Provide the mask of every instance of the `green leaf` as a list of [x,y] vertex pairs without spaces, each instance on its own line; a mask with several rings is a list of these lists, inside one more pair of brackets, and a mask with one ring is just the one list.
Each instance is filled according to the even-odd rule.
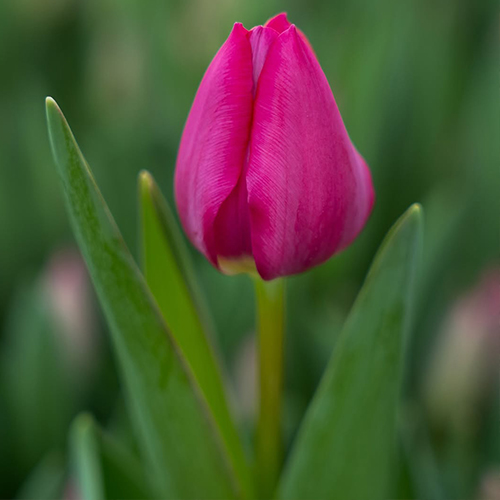
[[75,477],[79,492],[82,496],[82,500],[108,500],[121,499],[125,500],[142,499],[148,499],[153,498],[144,473],[139,463],[116,441],[99,429],[90,415],[82,414],[74,422],[71,433],[71,447]]
[[148,499],[155,498],[149,485],[150,482],[141,464],[137,462],[136,458],[132,455],[117,441],[107,434],[101,431],[100,435],[101,439],[102,468],[105,486],[106,498],[112,500],[116,499],[121,500]]
[[99,191],[64,117],[54,100],[47,98],[47,114],[51,144],[62,183],[71,222],[109,325],[114,346],[128,395],[128,401],[141,446],[149,459],[151,472],[156,481],[159,493],[165,498],[232,498],[245,496],[245,491],[237,479],[206,401],[176,343],[167,329],[155,302],[122,237]]
[[24,500],[52,500],[56,498],[62,498],[66,473],[64,460],[62,454],[56,451],[48,452],[28,476],[17,493],[16,498]]
[[437,457],[435,456],[429,433],[424,419],[421,410],[416,403],[407,403],[400,413],[400,430],[399,434],[402,447],[401,454],[401,465],[406,466],[413,490],[416,492],[415,497],[428,500],[444,500],[450,497],[445,494],[444,487],[440,473]]
[[71,439],[70,437],[73,464],[76,474],[76,481],[79,492],[84,500],[105,500],[105,493],[100,460],[100,455],[98,439],[94,423],[92,419],[89,415],[84,414],[79,416],[74,422],[71,429]]
[[143,171],[139,177],[139,191],[141,215],[143,269],[147,283],[171,332],[192,372],[210,408],[221,433],[225,445],[239,479],[248,491],[251,487],[251,481],[241,442],[230,414],[218,364],[206,333],[206,309],[197,288],[187,250],[174,217],[150,173]]
[[2,400],[1,411],[7,421],[8,434],[2,444],[6,455],[10,456],[9,465],[26,471],[31,470],[50,449],[65,446],[67,430],[71,422],[78,394],[65,361],[60,339],[48,306],[43,287],[36,283],[21,286],[12,296],[12,304],[6,321],[3,346],[0,352],[0,379],[5,396]]
[[416,263],[421,243],[421,207],[414,204],[400,219],[389,233],[376,256],[367,277],[342,331],[320,386],[307,412],[284,472],[279,490],[279,497],[283,499],[298,499],[311,498],[352,500],[367,499],[376,500],[390,497],[390,483],[396,445],[398,401],[403,369],[403,357],[412,303]]

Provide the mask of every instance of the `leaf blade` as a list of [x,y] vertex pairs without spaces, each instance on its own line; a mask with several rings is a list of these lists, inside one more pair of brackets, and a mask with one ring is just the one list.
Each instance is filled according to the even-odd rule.
[[113,343],[128,393],[128,399],[133,419],[144,453],[149,459],[160,493],[167,498],[196,498],[202,496],[209,498],[233,498],[244,494],[224,453],[220,438],[204,399],[181,355],[174,340],[166,328],[155,303],[102,197],[61,111],[53,99],[47,98],[47,117],[51,142],[73,228],[87,265],[110,328]]
[[144,276],[164,318],[202,391],[218,425],[228,453],[234,465],[235,471],[247,491],[252,490],[249,470],[239,436],[230,413],[218,364],[203,322],[201,318],[205,310],[200,297],[186,249],[179,230],[164,198],[150,173],[144,170],[139,177],[139,190],[141,221],[141,235]]
[[91,416],[87,414],[80,414],[74,421],[71,431],[71,452],[73,460],[74,477],[76,478],[78,489],[84,500],[111,500],[115,499],[130,500],[139,498],[144,499],[151,499],[153,496],[141,465],[116,441],[110,436],[102,431]]
[[389,233],[376,256],[365,282],[342,331],[322,381],[307,413],[283,475],[279,490],[279,499],[317,498],[350,500],[362,498],[383,499],[389,496],[388,486],[397,422],[396,415],[398,394],[401,378],[405,335],[408,329],[416,263],[421,237],[421,209],[415,204],[402,216]]
[[47,453],[29,474],[16,494],[15,498],[21,500],[37,499],[38,500],[50,500],[61,497],[63,493],[66,471],[66,465],[63,455],[57,449]]
[[94,423],[90,415],[82,414],[77,417],[73,423],[70,432],[70,440],[72,456],[72,460],[79,492],[82,496],[83,500],[105,500],[105,493],[104,484],[99,456],[100,457],[98,439]]

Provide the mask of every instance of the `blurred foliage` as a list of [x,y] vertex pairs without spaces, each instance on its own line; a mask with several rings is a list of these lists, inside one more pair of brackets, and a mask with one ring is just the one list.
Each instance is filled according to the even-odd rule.
[[[289,280],[287,350],[287,433],[290,440],[322,373],[338,333],[376,249],[392,222],[414,201],[422,202],[426,213],[424,262],[409,358],[402,419],[401,476],[396,497],[465,498],[476,496],[483,476],[500,467],[499,404],[493,397],[477,425],[463,436],[433,428],[422,402],[422,382],[445,317],[454,300],[475,284],[484,270],[500,262],[500,187],[499,10],[495,0],[334,0],[276,0],[247,2],[232,0],[43,0],[1,0],[0,5],[0,333],[0,497],[12,497],[31,469],[51,485],[59,482],[60,468],[45,465],[51,453],[65,453],[68,423],[79,409],[90,409],[115,435],[128,436],[112,361],[103,334],[93,375],[62,376],[66,369],[39,277],[54,251],[72,241],[46,133],[44,96],[53,95],[63,108],[129,246],[137,254],[137,173],[144,167],[152,172],[173,207],[172,181],[177,146],[196,88],[209,62],[236,20],[250,28],[282,10],[308,35],[332,87],[350,135],[372,169],[377,196],[375,211],[365,230],[351,248],[315,270]],[[219,343],[229,368],[244,337],[252,332],[254,322],[251,284],[246,277],[223,277],[193,251],[195,266],[215,318]],[[95,330],[106,331],[101,321]],[[56,477],[45,477],[52,468]]]

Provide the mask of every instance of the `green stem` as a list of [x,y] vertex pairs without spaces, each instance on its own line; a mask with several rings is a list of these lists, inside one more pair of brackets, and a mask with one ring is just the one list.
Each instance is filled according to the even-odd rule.
[[260,403],[256,437],[256,464],[260,498],[264,499],[271,498],[277,483],[282,464],[283,452],[281,418],[283,378],[283,348],[284,326],[284,280],[280,279],[268,283],[259,279],[255,281],[257,314]]

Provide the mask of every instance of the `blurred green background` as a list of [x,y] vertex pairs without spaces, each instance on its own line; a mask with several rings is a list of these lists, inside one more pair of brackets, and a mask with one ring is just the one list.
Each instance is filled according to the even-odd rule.
[[[68,494],[67,439],[69,422],[80,409],[90,410],[105,427],[133,446],[106,329],[74,245],[49,146],[45,120],[44,97],[51,94],[60,104],[131,250],[137,255],[136,179],[140,169],[150,169],[173,207],[172,181],[177,147],[188,111],[204,71],[236,20],[249,28],[282,11],[307,34],[332,87],[351,138],[371,167],[377,195],[376,208],[365,230],[352,247],[319,268],[289,280],[286,367],[286,434],[290,442],[319,380],[338,333],[379,243],[395,219],[414,201],[422,202],[425,212],[425,244],[418,286],[401,413],[400,459],[394,475],[394,498],[492,498],[492,490],[500,494],[500,417],[498,391],[500,352],[500,276],[493,270],[500,265],[500,190],[499,9],[495,0],[253,0],[1,0],[0,11],[0,498],[39,498],[41,481],[58,496]],[[197,271],[214,315],[218,337],[244,430],[251,436],[253,294],[248,278],[221,276],[193,251]],[[466,307],[473,310],[464,321],[457,310]],[[477,312],[472,304],[492,303]]]

